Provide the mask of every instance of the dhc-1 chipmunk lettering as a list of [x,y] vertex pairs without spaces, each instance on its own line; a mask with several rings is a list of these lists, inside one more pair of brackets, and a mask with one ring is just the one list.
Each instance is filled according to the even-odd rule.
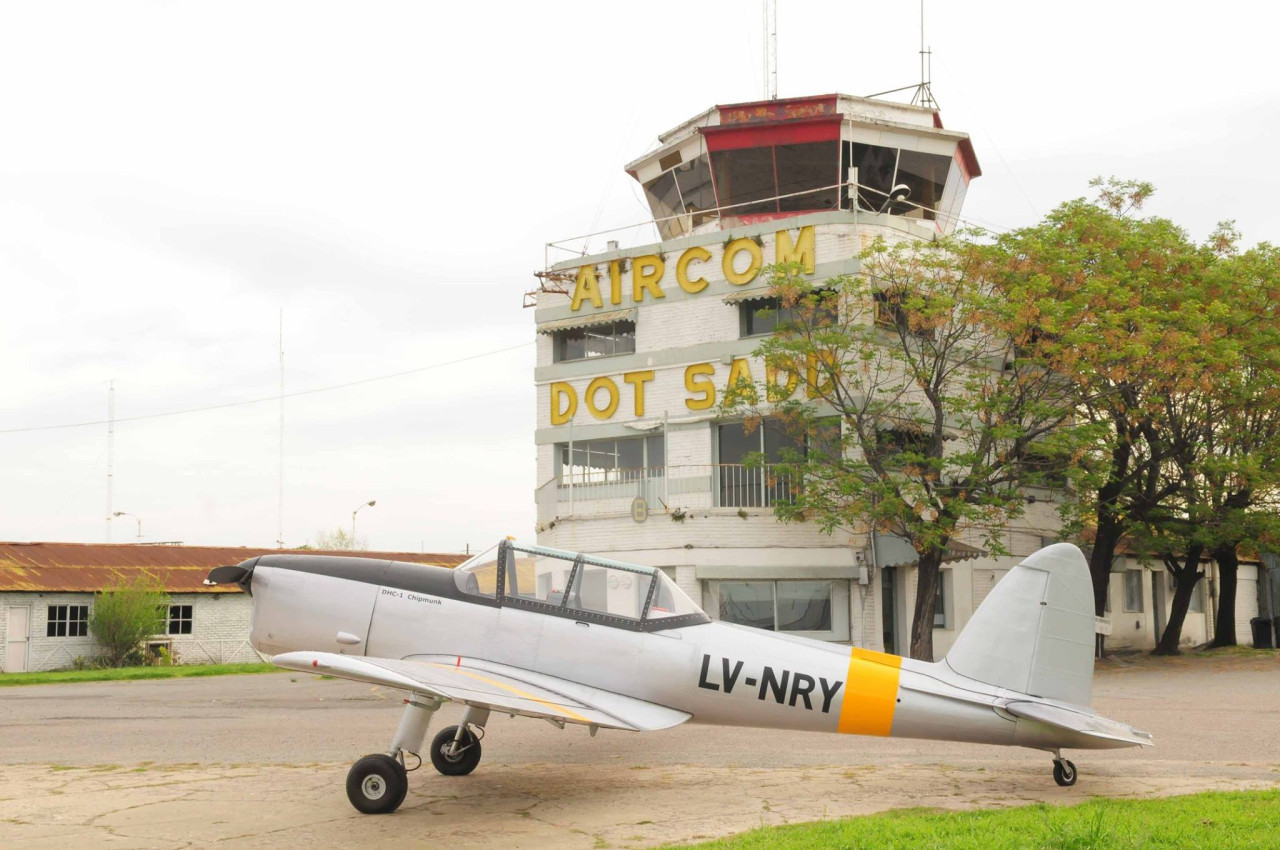
[[448,776],[472,772],[480,760],[482,735],[492,712],[586,726],[593,737],[600,728],[647,732],[692,723],[945,740],[1029,747],[1053,753],[1053,776],[1060,786],[1074,784],[1077,771],[1060,750],[1151,746],[1151,735],[1099,716],[1090,708],[1095,624],[1089,570],[1078,548],[1057,543],[1026,558],[999,582],[976,611],[943,660],[933,663],[713,621],[660,569],[506,541],[454,569],[352,557],[266,555],[211,571],[209,584],[235,583],[254,597],[251,644],[283,668],[355,680],[405,691],[405,710],[387,752],[362,757],[350,770],[345,787],[350,801],[362,813],[394,812],[407,793],[406,755],[422,754],[431,715],[447,700],[463,705],[462,721],[437,733],[425,749],[436,770]]

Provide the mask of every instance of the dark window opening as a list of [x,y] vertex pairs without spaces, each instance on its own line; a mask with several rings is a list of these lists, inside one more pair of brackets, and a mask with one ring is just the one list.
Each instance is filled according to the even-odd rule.
[[816,303],[811,306],[803,304],[783,306],[780,298],[775,297],[747,300],[740,304],[740,319],[741,337],[774,333],[779,327],[792,326],[810,319],[815,327],[830,327],[838,322],[838,308],[835,293],[820,290],[814,297]]
[[168,611],[168,620],[167,635],[184,635],[192,633],[193,615],[193,605],[170,605]]
[[911,455],[910,462],[917,462],[920,457],[927,456],[931,438],[920,431],[907,428],[877,430],[873,453],[882,463],[891,468],[904,466],[908,461],[903,455]]
[[88,625],[89,609],[87,605],[48,605],[46,632],[46,637],[86,637],[88,633]]
[[690,215],[690,225],[694,228],[714,218],[716,202],[711,176],[711,171],[707,156],[704,154],[689,162],[682,163],[674,171],[682,201],[684,212]]
[[[784,430],[779,420],[767,417],[751,431],[742,422],[726,423],[718,426],[718,507],[769,507],[779,502],[786,503],[792,498],[792,474],[770,468],[774,465],[808,457],[811,452],[838,453],[840,449],[840,428],[838,418],[819,421],[817,432],[807,439],[797,440]],[[751,455],[762,455],[764,465],[760,467],[746,465]]]
[[636,326],[634,321],[626,320],[619,320],[611,322],[559,331],[554,334],[554,352],[556,362],[567,361],[635,352],[635,338]]
[[777,184],[777,194],[781,196],[803,193],[790,197],[779,197],[779,210],[785,212],[835,209],[839,203],[836,185],[839,181],[838,162],[838,141],[793,145],[780,145],[775,148]]

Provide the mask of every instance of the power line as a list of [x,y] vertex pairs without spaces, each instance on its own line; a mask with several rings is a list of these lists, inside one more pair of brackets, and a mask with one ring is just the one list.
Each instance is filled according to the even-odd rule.
[[[489,357],[534,345],[533,340],[509,347],[402,371],[328,386],[252,399],[165,412],[127,417],[115,417],[112,421],[116,423],[155,419],[270,402],[278,402],[283,398],[291,398],[316,394],[397,378]],[[109,420],[95,420],[82,422],[6,429],[0,429],[0,434],[6,434],[78,428],[107,424]]]

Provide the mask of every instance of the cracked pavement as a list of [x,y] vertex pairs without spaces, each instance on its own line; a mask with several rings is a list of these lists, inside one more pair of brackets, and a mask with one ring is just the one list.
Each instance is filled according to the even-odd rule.
[[[111,848],[400,846],[410,837],[465,847],[634,847],[723,835],[759,826],[874,812],[897,807],[991,808],[1043,801],[1068,804],[1099,796],[1134,797],[1280,785],[1280,672],[1280,658],[1179,659],[1107,664],[1095,677],[1095,708],[1155,734],[1156,749],[1067,753],[1081,770],[1078,785],[1063,790],[1052,782],[1048,754],[986,746],[694,726],[645,735],[603,732],[594,741],[579,727],[560,731],[541,721],[495,717],[489,726],[482,764],[471,777],[443,778],[428,767],[410,774],[410,793],[393,816],[359,816],[344,797],[345,772],[356,757],[385,748],[399,719],[400,693],[353,683],[288,673],[199,679],[30,686],[0,689],[0,847],[61,848],[74,844]],[[432,728],[453,722],[458,711],[447,705]]]

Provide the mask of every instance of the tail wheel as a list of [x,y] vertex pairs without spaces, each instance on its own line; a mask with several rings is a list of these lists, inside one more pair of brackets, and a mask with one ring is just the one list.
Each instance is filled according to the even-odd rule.
[[346,788],[349,800],[358,811],[367,814],[380,814],[393,812],[402,803],[407,791],[407,776],[404,768],[396,759],[384,754],[375,754],[363,757],[353,765],[348,774]]
[[1055,781],[1059,786],[1068,787],[1074,785],[1077,779],[1077,772],[1074,763],[1068,760],[1063,759],[1054,761],[1053,774]]
[[448,776],[460,776],[469,774],[475,769],[481,759],[481,747],[479,738],[469,729],[464,730],[461,740],[455,741],[459,727],[455,725],[444,729],[436,735],[431,744],[430,755],[433,765],[439,773]]

